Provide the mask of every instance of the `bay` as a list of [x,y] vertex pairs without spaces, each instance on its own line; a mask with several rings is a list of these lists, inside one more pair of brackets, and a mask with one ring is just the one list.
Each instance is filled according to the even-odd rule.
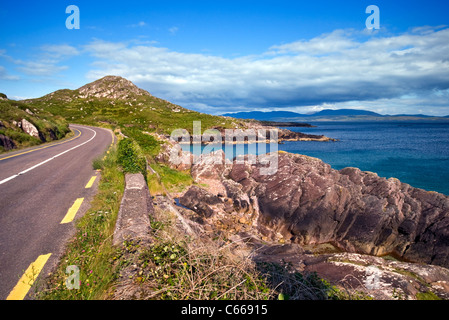
[[299,127],[286,129],[312,134],[324,135],[340,140],[336,142],[321,142],[307,141],[289,142],[279,145],[279,149],[288,152],[302,154],[318,158],[329,164],[337,170],[347,167],[356,167],[364,171],[370,171],[387,178],[394,177],[417,188],[443,193],[449,195],[449,123],[425,122],[317,122],[311,124],[317,126],[310,128]]

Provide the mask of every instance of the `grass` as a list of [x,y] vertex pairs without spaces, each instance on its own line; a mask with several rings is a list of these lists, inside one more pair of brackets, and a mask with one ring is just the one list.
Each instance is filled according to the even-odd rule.
[[126,173],[142,173],[143,176],[146,177],[146,171],[147,163],[146,159],[137,143],[132,139],[126,138],[119,141],[118,145],[117,156],[117,163],[122,169]]
[[228,247],[219,247],[216,242],[204,242],[198,239],[192,239],[182,234],[176,227],[176,218],[167,212],[159,211],[151,220],[154,242],[149,246],[142,247],[131,242],[126,243],[120,259],[127,261],[126,265],[132,265],[134,273],[126,279],[132,278],[132,286],[140,287],[139,292],[145,292],[144,296],[140,296],[141,299],[181,300],[226,299],[269,299],[271,291],[254,267],[250,259],[242,260],[231,254]]
[[321,279],[314,273],[303,274],[295,271],[289,266],[272,263],[256,263],[247,255],[236,254],[237,243],[228,242],[219,237],[213,240],[208,238],[190,237],[186,235],[178,229],[175,215],[156,206],[155,213],[151,218],[153,241],[150,245],[144,246],[140,243],[126,241],[120,256],[118,260],[123,267],[120,272],[122,280],[125,284],[121,288],[121,297],[127,299],[188,300],[272,300],[305,299],[312,300],[347,299],[351,296]]
[[[1,123],[0,128],[0,134],[8,137],[12,139],[17,149],[28,147],[40,144],[43,142],[40,138],[33,137],[24,132],[21,128],[13,123],[18,123],[23,119],[25,119],[34,125],[41,134],[41,137],[46,141],[58,140],[65,137],[70,131],[67,121],[61,117],[54,115],[50,113],[31,106],[22,102],[11,100],[0,100],[0,119]],[[0,148],[0,152],[5,151],[4,148]]]
[[[126,100],[102,98],[79,98],[78,90],[63,89],[37,99],[31,99],[26,101],[29,106],[38,109],[60,116],[71,122],[82,124],[95,125],[105,123],[122,128],[124,134],[135,139],[141,145],[141,139],[148,140],[148,138],[143,136],[145,131],[162,133],[169,135],[176,129],[186,129],[192,135],[193,127],[193,121],[201,121],[203,130],[210,128],[235,128],[241,125],[246,121],[210,115],[186,109],[162,99],[153,96],[141,95],[134,95]],[[150,148],[157,149],[150,143],[144,143]]]
[[[109,290],[117,277],[117,273],[114,266],[117,249],[112,246],[112,237],[124,187],[124,175],[117,167],[117,150],[113,148],[103,161],[101,165],[103,169],[101,175],[98,192],[91,204],[91,208],[76,222],[76,235],[68,244],[65,252],[55,272],[47,278],[43,287],[39,290],[37,298],[47,300],[81,300],[106,299]],[[70,266],[76,266],[80,271],[80,284],[79,289],[68,290],[65,282],[69,275],[65,269]]]
[[[354,298],[323,280],[313,273],[307,274],[296,272],[288,266],[271,263],[255,263],[250,257],[234,253],[235,245],[219,237],[212,239],[188,236],[178,229],[177,219],[175,215],[156,206],[154,215],[151,219],[153,242],[145,245],[126,240],[123,247],[119,248],[112,246],[112,237],[124,187],[124,172],[128,172],[126,162],[142,155],[132,139],[123,139],[103,157],[94,160],[93,167],[102,170],[99,186],[99,190],[86,214],[76,222],[76,236],[71,240],[55,272],[47,278],[37,295],[37,299],[54,300],[87,300],[123,298],[128,299],[195,300],[245,300],[302,299],[321,300]],[[177,190],[193,183],[188,173],[174,170],[160,164],[152,163],[155,173],[147,175],[149,183],[155,181],[161,190]],[[72,277],[68,270],[74,266],[79,272],[79,289],[68,289],[66,281]],[[126,295],[126,286],[138,288],[139,296]],[[120,287],[124,279],[126,284],[124,289]]]
[[416,299],[419,300],[442,300],[442,299],[432,292],[428,291],[429,292],[420,292],[416,294]]
[[121,130],[123,134],[131,138],[139,145],[142,150],[142,152],[152,157],[156,156],[160,150],[160,143],[152,136],[148,134],[143,133],[142,130],[136,127],[122,127]]
[[[124,173],[142,170],[141,166],[134,167],[144,156],[138,144],[131,139],[123,139],[107,154],[94,160],[92,166],[102,171],[98,192],[86,214],[76,222],[76,236],[70,241],[57,269],[45,282],[36,298],[50,300],[83,300],[124,298],[129,299],[193,300],[206,299],[220,300],[225,299],[237,300],[302,299],[347,299],[348,295],[321,279],[315,274],[302,274],[291,269],[285,265],[256,263],[248,256],[243,256],[234,252],[234,244],[218,237],[213,239],[192,237],[188,236],[178,229],[177,219],[175,215],[156,206],[155,215],[151,217],[153,243],[144,245],[125,240],[123,248],[112,247],[112,237],[124,187]],[[188,172],[181,172],[153,162],[152,167],[156,173],[147,176],[151,188],[154,181],[161,190],[177,190],[191,184],[192,180]],[[71,276],[68,268],[75,268],[79,271],[79,289],[68,289],[66,282]],[[126,295],[126,286],[138,289],[139,297]],[[120,287],[124,280],[126,284],[124,289]]]
[[170,192],[180,192],[188,186],[192,185],[194,181],[190,174],[190,172],[186,171],[179,171],[171,168],[165,165],[156,163],[151,164],[152,169],[156,172],[159,177],[158,183],[166,188]]

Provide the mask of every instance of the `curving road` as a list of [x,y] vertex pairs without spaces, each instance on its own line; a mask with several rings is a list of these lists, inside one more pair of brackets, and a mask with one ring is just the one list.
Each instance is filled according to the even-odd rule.
[[114,141],[114,136],[110,130],[99,128],[76,125],[69,125],[75,135],[71,138],[12,153],[0,154],[0,299],[28,299],[32,290],[24,284],[27,271],[34,269],[33,273],[47,274],[56,264],[63,251],[63,246],[74,232],[73,219],[79,217],[86,211],[99,179],[93,177],[98,174],[92,167],[92,160],[105,152]]

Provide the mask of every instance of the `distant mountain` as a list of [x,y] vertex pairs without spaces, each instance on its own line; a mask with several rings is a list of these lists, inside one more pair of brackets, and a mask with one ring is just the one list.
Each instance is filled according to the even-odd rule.
[[252,119],[265,121],[266,120],[268,121],[273,119],[282,118],[308,117],[307,116],[309,115],[296,113],[295,112],[283,111],[277,111],[265,112],[257,111],[254,111],[250,112],[246,112],[230,113],[222,115],[240,119]]
[[445,120],[449,118],[449,115],[445,117],[438,117],[420,114],[415,114],[383,115],[372,111],[352,109],[340,109],[336,110],[327,109],[310,114],[303,114],[286,111],[280,111],[262,112],[258,111],[248,112],[228,113],[223,115],[240,119],[253,119],[263,121],[291,122],[314,121],[385,121],[418,120],[426,119],[431,120]]
[[327,109],[320,111],[308,116],[356,116],[365,115],[381,117],[383,115],[373,112],[364,110],[348,109],[340,109],[338,110]]
[[272,111],[268,112],[254,111],[249,112],[227,113],[222,116],[227,116],[242,119],[271,120],[282,118],[295,118],[302,117],[306,118],[326,116],[358,116],[362,115],[377,116],[379,117],[383,116],[374,112],[364,110],[348,109],[342,109],[336,110],[327,109],[311,114],[302,114],[294,112],[286,111]]

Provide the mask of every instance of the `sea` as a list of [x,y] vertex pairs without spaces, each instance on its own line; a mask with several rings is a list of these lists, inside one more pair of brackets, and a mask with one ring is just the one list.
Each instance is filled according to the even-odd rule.
[[[335,142],[301,141],[287,141],[275,146],[278,150],[305,155],[318,158],[331,165],[334,169],[339,170],[346,167],[356,167],[364,171],[376,172],[381,177],[389,178],[393,177],[414,187],[449,195],[449,122],[378,122],[335,122],[309,122],[315,127],[289,127],[284,129],[317,135],[322,135],[339,140]],[[262,144],[263,148],[245,145],[234,145],[230,153],[226,152],[226,158],[231,159],[240,154],[258,154],[271,151],[269,145]],[[201,153],[208,153],[224,148],[221,144],[201,147]],[[183,150],[193,152],[192,145],[186,145]]]
[[311,122],[316,127],[290,127],[285,129],[311,134],[322,135],[339,140],[335,142],[321,142],[309,141],[285,142],[279,145],[279,149],[287,152],[302,154],[318,158],[329,164],[337,170],[347,167],[356,167],[364,171],[370,171],[387,178],[394,177],[414,187],[449,195],[449,122],[400,122]]

